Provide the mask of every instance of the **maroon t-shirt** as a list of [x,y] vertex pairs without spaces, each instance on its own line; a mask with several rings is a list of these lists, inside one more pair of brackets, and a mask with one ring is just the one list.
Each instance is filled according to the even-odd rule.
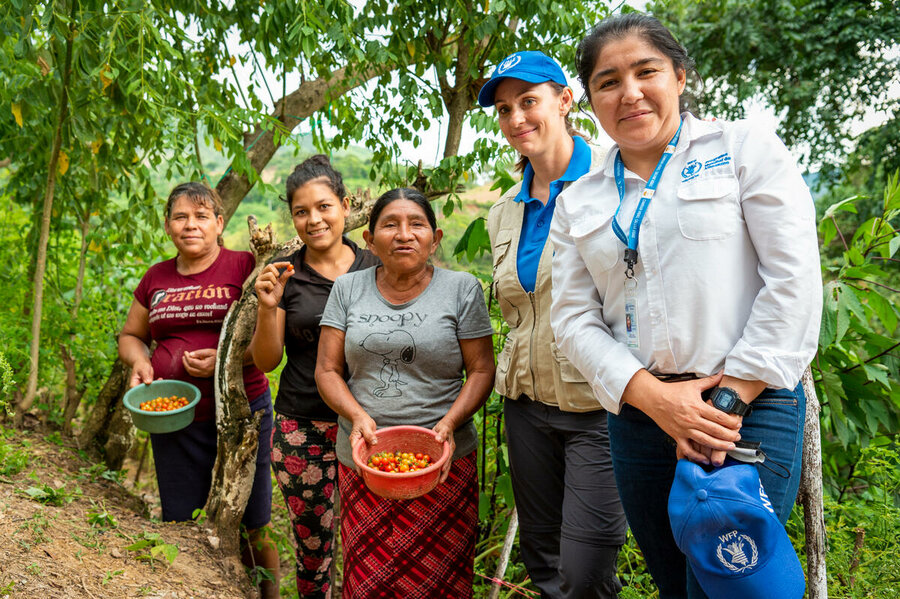
[[[248,252],[238,252],[221,248],[218,256],[213,264],[200,273],[185,275],[178,273],[175,258],[153,265],[145,274],[134,293],[135,300],[149,310],[150,336],[157,344],[151,360],[155,378],[176,379],[192,383],[201,390],[201,399],[195,411],[195,420],[210,420],[214,414],[214,378],[199,378],[189,375],[182,364],[183,352],[217,347],[223,320],[232,303],[240,298],[243,283],[254,267],[254,257]],[[264,374],[252,364],[244,367],[243,377],[247,396],[251,401],[268,389],[268,381]]]

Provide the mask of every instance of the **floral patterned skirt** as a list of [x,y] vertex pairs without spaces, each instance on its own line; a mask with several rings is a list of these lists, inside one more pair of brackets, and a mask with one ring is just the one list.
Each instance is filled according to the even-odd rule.
[[465,599],[472,597],[474,554],[478,521],[477,504],[476,451],[454,461],[448,479],[426,495],[412,500],[390,500],[371,493],[356,472],[340,464],[339,480],[343,510],[341,527],[344,561],[343,597],[350,598],[436,599],[441,598]]
[[337,431],[337,422],[302,420],[276,414],[271,441],[271,463],[277,481],[288,508],[297,549],[296,559],[297,590],[301,598],[330,599],[332,582],[330,576],[332,561],[334,515],[337,469],[335,442]]

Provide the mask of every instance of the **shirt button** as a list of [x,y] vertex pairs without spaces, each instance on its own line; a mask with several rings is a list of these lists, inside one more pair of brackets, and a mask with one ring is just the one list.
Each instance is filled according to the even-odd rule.
[[537,224],[537,227],[542,227],[544,226],[544,222],[543,220],[539,220]]

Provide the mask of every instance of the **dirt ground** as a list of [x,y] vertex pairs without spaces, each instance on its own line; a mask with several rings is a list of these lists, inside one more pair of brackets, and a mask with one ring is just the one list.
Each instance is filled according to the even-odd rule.
[[[52,443],[38,433],[9,433],[2,440],[7,452],[1,455],[0,472],[7,472],[14,459],[27,456],[27,464],[19,473],[0,476],[0,598],[72,599],[129,598],[178,599],[244,599],[253,593],[242,575],[238,581],[227,569],[225,556],[213,546],[218,543],[210,531],[192,523],[159,523],[149,519],[150,510],[146,502],[115,481],[102,478],[114,476],[80,457],[77,450],[58,442]],[[164,554],[177,548],[177,553],[171,565]],[[144,548],[128,550],[130,546],[143,541]],[[31,495],[43,495],[43,501],[34,500]],[[151,545],[161,546],[152,554]]]

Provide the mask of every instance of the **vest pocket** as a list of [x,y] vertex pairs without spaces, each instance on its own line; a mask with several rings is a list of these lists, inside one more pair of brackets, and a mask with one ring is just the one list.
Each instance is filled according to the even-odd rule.
[[495,389],[500,395],[509,396],[512,390],[509,383],[511,358],[514,350],[515,342],[515,337],[508,334],[503,348],[497,357],[495,384]]
[[518,309],[515,304],[508,300],[503,288],[512,285],[519,285],[514,264],[507,263],[512,259],[511,251],[511,233],[507,231],[501,231],[498,236],[498,240],[492,249],[493,266],[492,275],[494,294],[504,319],[512,329],[516,327],[522,322]]
[[560,352],[557,345],[551,342],[552,364],[551,369],[553,373],[555,391],[557,404],[562,411],[579,412],[596,410],[601,408],[599,401],[595,399],[592,391],[585,376]]

